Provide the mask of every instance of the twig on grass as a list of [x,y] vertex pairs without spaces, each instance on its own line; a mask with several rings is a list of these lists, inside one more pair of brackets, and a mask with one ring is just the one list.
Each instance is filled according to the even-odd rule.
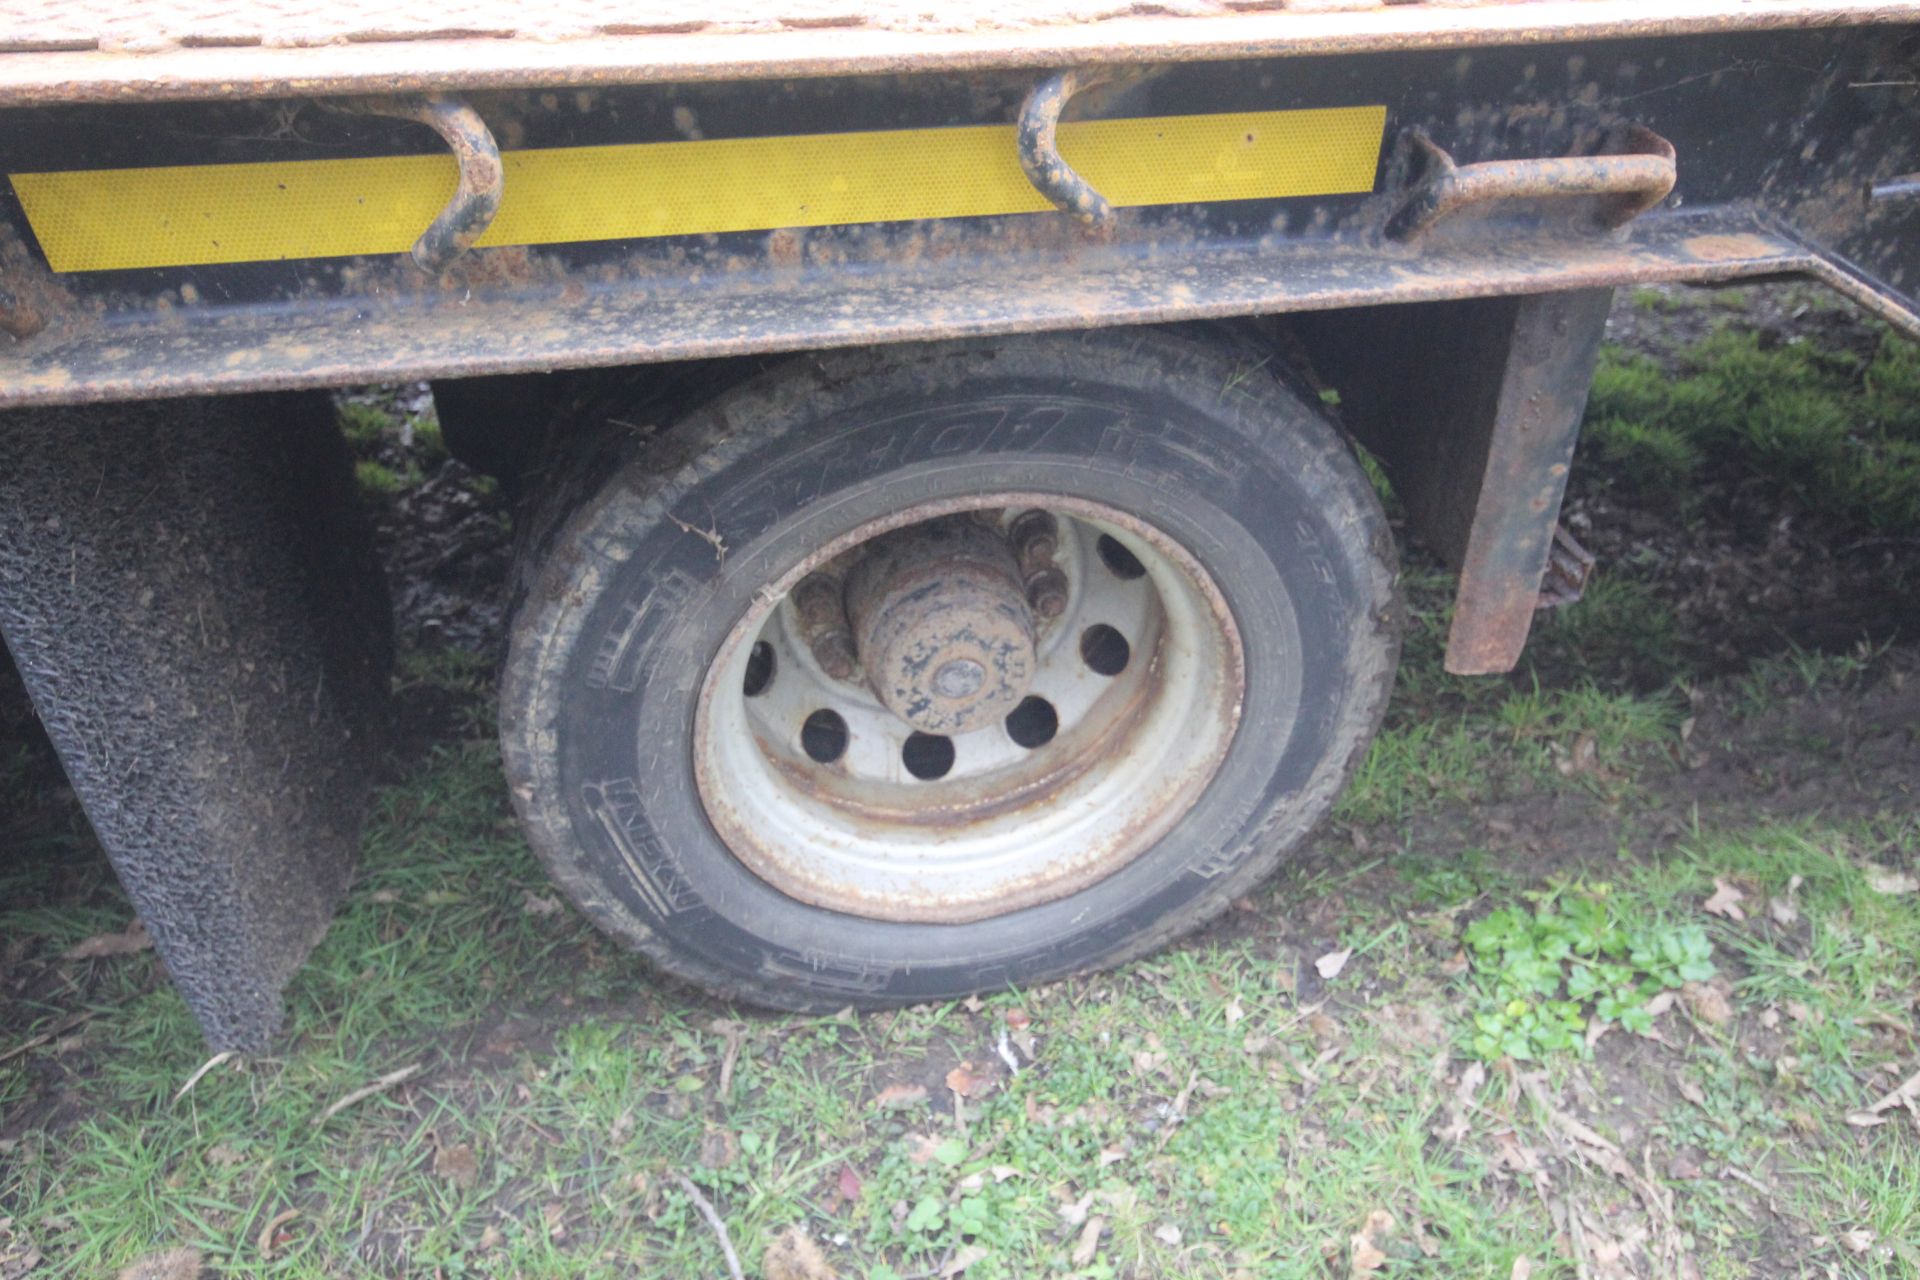
[[172,1101],[175,1105],[209,1072],[235,1057],[235,1050],[224,1050],[212,1056],[193,1071],[173,1097]]
[[724,1222],[711,1202],[687,1176],[675,1170],[674,1178],[715,1233],[723,1252],[731,1280],[745,1280],[744,1273]]
[[350,1092],[327,1107],[314,1121],[316,1127],[324,1124],[338,1113],[359,1102],[388,1090],[425,1071],[425,1063],[417,1063],[388,1073],[370,1084]]
[[97,1016],[100,1010],[88,1009],[67,1017],[46,1032],[38,1034],[5,1051],[0,1053],[0,1065],[41,1045],[48,1043]]

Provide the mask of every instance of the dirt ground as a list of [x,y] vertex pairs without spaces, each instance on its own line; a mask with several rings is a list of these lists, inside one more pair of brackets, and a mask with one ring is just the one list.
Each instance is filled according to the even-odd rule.
[[[364,479],[399,611],[401,733],[354,896],[291,997],[294,1027],[279,1058],[210,1068],[92,840],[8,667],[0,682],[0,1276],[134,1274],[728,1275],[730,1262],[769,1279],[1037,1276],[1920,1276],[1920,531],[1811,506],[1761,467],[1716,468],[1685,492],[1627,481],[1589,448],[1576,469],[1565,519],[1603,566],[1589,601],[1541,619],[1528,662],[1510,678],[1462,682],[1439,671],[1450,583],[1416,546],[1407,552],[1408,656],[1382,741],[1340,812],[1299,860],[1199,936],[1123,971],[936,1008],[820,1019],[759,1015],[660,981],[578,921],[541,880],[510,824],[488,735],[511,516],[499,494],[437,449],[421,387],[355,393]],[[1804,290],[1623,295],[1612,323],[1613,360],[1644,356],[1681,372],[1684,353],[1724,329],[1866,365],[1886,339],[1873,324]],[[1572,985],[1619,940],[1617,961],[1641,982],[1616,1013]]]

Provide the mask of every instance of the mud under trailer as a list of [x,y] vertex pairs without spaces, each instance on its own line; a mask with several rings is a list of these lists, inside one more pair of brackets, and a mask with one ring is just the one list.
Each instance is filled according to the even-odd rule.
[[346,888],[381,725],[392,626],[326,388],[430,379],[450,446],[517,495],[517,556],[499,713],[511,797],[536,852],[583,913],[669,971],[727,995],[794,1009],[915,1002],[1047,979],[1143,953],[1210,918],[1301,845],[1361,760],[1387,698],[1397,654],[1396,551],[1355,442],[1381,463],[1416,535],[1460,571],[1447,663],[1458,674],[1511,669],[1539,604],[1575,594],[1586,563],[1556,521],[1612,289],[1625,286],[1811,277],[1910,333],[1920,332],[1920,2],[1519,0],[1508,3],[1271,3],[913,8],[797,0],[781,8],[466,4],[446,18],[410,5],[150,2],[111,11],[26,0],[0,22],[0,628],[87,814],[212,1044],[258,1050],[280,1023],[279,994]]

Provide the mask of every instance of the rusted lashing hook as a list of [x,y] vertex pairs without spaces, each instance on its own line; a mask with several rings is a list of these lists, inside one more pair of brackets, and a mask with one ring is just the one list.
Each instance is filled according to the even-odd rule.
[[1103,70],[1071,70],[1059,72],[1035,85],[1023,103],[1017,126],[1018,155],[1021,167],[1035,188],[1058,208],[1095,230],[1110,231],[1116,219],[1112,205],[1065,161],[1058,148],[1057,135],[1060,115],[1067,102],[1081,91],[1113,80],[1117,73]]
[[445,270],[487,230],[499,208],[504,186],[504,168],[494,136],[477,112],[457,99],[435,95],[423,97],[390,97],[353,99],[342,105],[348,110],[416,122],[432,128],[450,146],[458,166],[458,182],[454,194],[440,213],[417,238],[411,249],[412,259],[424,270],[435,275]]
[[1562,197],[1601,197],[1606,200],[1599,213],[1600,224],[1609,229],[1620,229],[1667,198],[1676,184],[1676,152],[1672,142],[1642,126],[1629,125],[1619,135],[1617,152],[1589,156],[1495,161],[1461,165],[1422,131],[1413,131],[1411,145],[1424,162],[1424,175],[1389,222],[1385,232],[1390,239],[1410,242],[1465,209],[1505,201]]

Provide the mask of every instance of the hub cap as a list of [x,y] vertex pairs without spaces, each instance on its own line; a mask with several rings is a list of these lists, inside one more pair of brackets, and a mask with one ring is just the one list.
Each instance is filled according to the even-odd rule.
[[911,727],[929,734],[956,735],[980,729],[1005,716],[1023,698],[1034,675],[1035,629],[1011,548],[999,530],[965,515],[925,522],[872,540],[849,574],[846,603],[866,681],[881,703]]
[[1157,842],[1198,799],[1221,764],[1237,725],[1244,683],[1241,642],[1223,598],[1196,561],[1163,533],[1110,507],[1054,496],[1006,494],[915,509],[837,540],[755,599],[710,666],[695,722],[695,768],[702,802],[718,833],[744,865],[794,898],[867,918],[948,923],[973,921],[1068,895],[1112,874]]

